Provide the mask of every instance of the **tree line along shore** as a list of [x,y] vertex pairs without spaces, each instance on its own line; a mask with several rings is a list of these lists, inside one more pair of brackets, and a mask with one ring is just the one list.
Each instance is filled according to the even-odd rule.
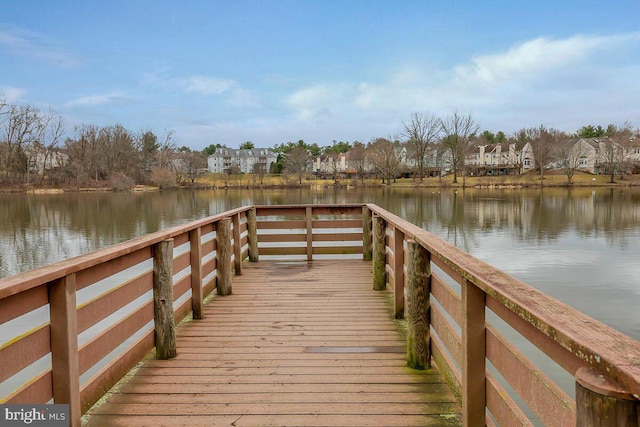
[[[230,161],[219,173],[212,173],[211,158],[226,146],[217,142],[197,151],[178,143],[172,130],[159,135],[148,129],[134,132],[118,124],[109,126],[79,125],[70,133],[60,115],[29,105],[9,105],[0,98],[0,191],[78,191],[108,189],[120,191],[185,188],[226,188],[243,187],[270,188],[315,186],[319,187],[408,186],[511,186],[519,187],[573,185],[603,185],[602,175],[607,175],[610,184],[635,185],[634,173],[640,172],[640,132],[628,122],[621,126],[584,126],[571,135],[543,125],[522,129],[510,135],[500,132],[482,131],[471,115],[455,113],[443,118],[425,113],[414,113],[403,123],[397,136],[372,138],[369,142],[334,141],[325,147],[302,140],[277,144],[268,150],[275,155],[273,161],[255,160],[250,169],[241,171],[239,165]],[[251,150],[256,147],[250,140],[240,144],[240,149]]]

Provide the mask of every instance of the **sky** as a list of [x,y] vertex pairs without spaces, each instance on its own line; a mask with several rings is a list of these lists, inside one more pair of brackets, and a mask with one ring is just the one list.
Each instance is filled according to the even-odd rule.
[[82,124],[105,126],[120,124],[134,132],[151,130],[160,136],[172,131],[177,145],[199,150],[213,143],[235,148],[247,140],[262,148],[300,139],[326,147],[334,141],[369,141],[377,137],[399,137],[413,112],[445,118],[455,113],[471,115],[484,131],[512,133],[522,128],[543,125],[572,133],[584,125],[630,124],[640,128],[640,0],[434,1],[289,0],[275,1],[195,1],[0,0],[0,99],[15,105],[29,104],[63,116],[68,137]]

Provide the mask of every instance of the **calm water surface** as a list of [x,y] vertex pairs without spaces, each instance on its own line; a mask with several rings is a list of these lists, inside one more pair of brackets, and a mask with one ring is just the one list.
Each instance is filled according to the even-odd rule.
[[258,204],[373,202],[403,217],[518,278],[636,339],[640,338],[640,189],[601,189],[467,190],[442,189],[292,190],[183,191],[163,193],[78,193],[43,195],[0,195],[0,278],[189,221],[201,218],[243,205]]

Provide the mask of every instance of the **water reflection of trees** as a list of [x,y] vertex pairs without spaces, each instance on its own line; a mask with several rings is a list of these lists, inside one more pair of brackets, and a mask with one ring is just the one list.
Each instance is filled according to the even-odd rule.
[[82,193],[47,195],[0,195],[0,277],[73,256],[175,225],[248,204],[343,203],[373,202],[466,250],[477,246],[482,237],[496,231],[507,232],[516,240],[541,243],[554,241],[570,231],[584,238],[603,238],[611,245],[627,246],[630,235],[637,236],[640,222],[640,189],[628,188],[592,188],[515,190],[441,189],[330,189],[324,190],[304,189],[288,190],[184,191],[153,193]]

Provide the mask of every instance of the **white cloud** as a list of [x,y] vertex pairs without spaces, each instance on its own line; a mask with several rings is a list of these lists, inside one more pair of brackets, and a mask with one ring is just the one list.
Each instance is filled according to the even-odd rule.
[[20,99],[26,93],[25,90],[19,88],[4,86],[0,87],[0,99],[4,100],[8,104],[16,104]]
[[67,49],[59,46],[58,42],[51,39],[45,35],[35,32],[15,27],[8,27],[4,26],[0,28],[0,45],[9,52],[16,55],[28,56],[48,63],[54,65],[69,67],[78,65],[80,61]]
[[226,101],[227,104],[233,107],[240,108],[256,108],[260,106],[260,102],[254,95],[251,91],[238,87],[232,90],[228,97]]
[[640,82],[637,78],[640,71],[640,32],[607,36],[591,36],[579,35],[564,39],[538,38],[515,45],[504,51],[473,56],[467,62],[436,70],[431,66],[400,66],[383,80],[376,81],[316,83],[295,90],[286,100],[298,119],[320,121],[323,109],[328,108],[337,118],[350,117],[353,123],[382,119],[386,117],[401,117],[397,126],[414,111],[427,111],[443,116],[458,111],[471,114],[485,128],[508,131],[542,123],[571,132],[586,123],[617,123],[625,120],[638,121],[640,112],[637,100],[640,89]]
[[296,90],[286,98],[286,104],[295,111],[297,120],[307,120],[320,119],[328,117],[334,117],[338,112],[342,112],[349,107],[351,101],[352,95],[349,93],[353,91],[351,85],[344,83],[339,83],[334,85],[326,84],[318,84],[301,88]]
[[193,92],[205,96],[221,95],[230,91],[238,85],[234,80],[203,76],[192,76],[185,79],[182,79],[181,82],[188,92]]
[[70,108],[92,106],[102,105],[125,101],[131,99],[128,95],[122,92],[113,92],[113,93],[93,95],[89,96],[80,97],[67,102],[62,106],[65,108]]
[[[511,79],[524,80],[538,77],[542,74],[552,73],[556,70],[571,66],[577,66],[582,62],[593,57],[599,52],[617,48],[628,42],[640,42],[640,33],[634,33],[626,35],[603,37],[578,35],[564,40],[554,40],[547,38],[538,38],[512,47],[506,52],[473,57],[470,63],[455,67],[456,83],[461,84],[500,84]],[[606,60],[606,56],[599,59]]]

